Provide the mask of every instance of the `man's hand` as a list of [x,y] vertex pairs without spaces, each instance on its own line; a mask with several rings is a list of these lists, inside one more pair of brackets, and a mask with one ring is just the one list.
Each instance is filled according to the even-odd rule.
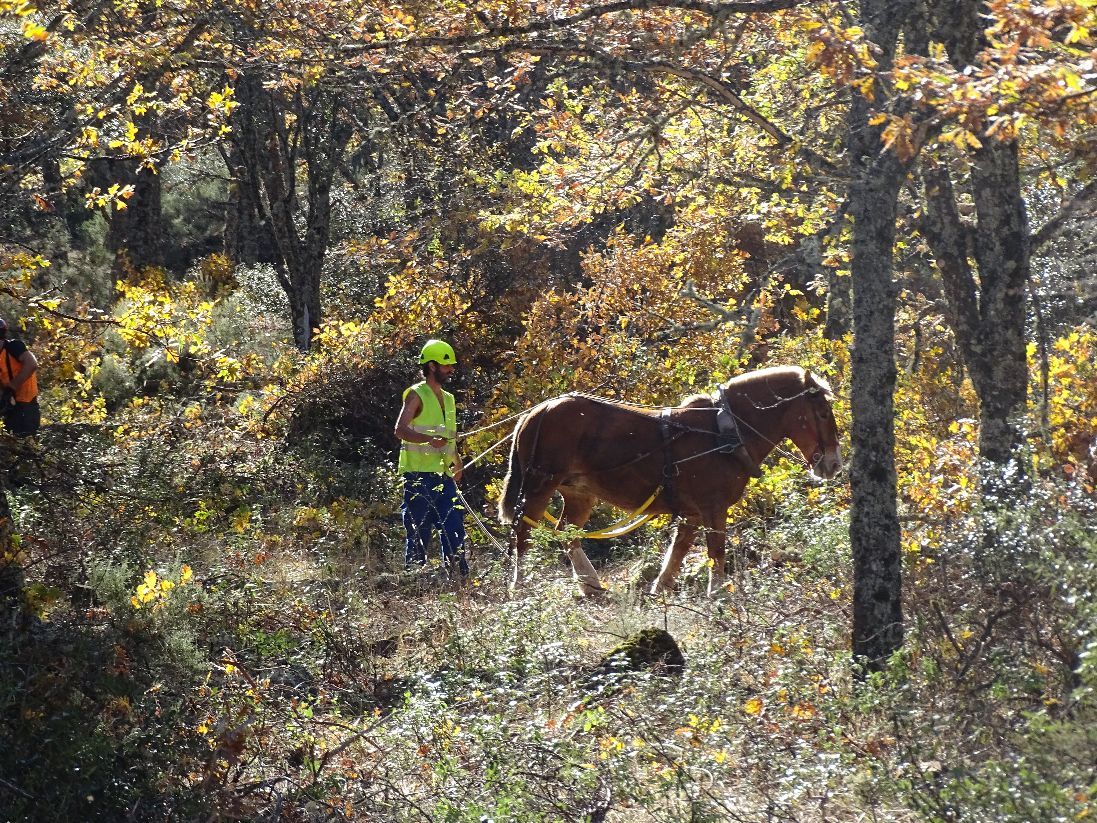
[[446,446],[448,442],[447,438],[441,437],[432,437],[427,440],[428,444],[434,448],[440,449]]

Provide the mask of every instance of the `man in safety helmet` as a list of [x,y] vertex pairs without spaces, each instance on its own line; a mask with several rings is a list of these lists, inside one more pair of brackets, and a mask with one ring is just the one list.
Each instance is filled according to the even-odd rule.
[[422,348],[419,360],[424,380],[406,389],[403,395],[403,404],[393,432],[402,441],[398,469],[404,480],[402,515],[406,533],[405,568],[426,564],[427,547],[434,532],[438,531],[443,562],[459,571],[462,576],[468,574],[469,568],[463,552],[463,543],[465,538],[464,509],[459,500],[456,483],[460,481],[463,467],[456,450],[457,423],[454,396],[443,388],[453,374],[457,362],[454,350],[446,341],[431,338]]
[[8,431],[19,437],[33,436],[39,429],[41,416],[38,400],[38,390],[36,374],[39,362],[23,341],[17,338],[9,339],[7,322],[0,317],[0,414]]

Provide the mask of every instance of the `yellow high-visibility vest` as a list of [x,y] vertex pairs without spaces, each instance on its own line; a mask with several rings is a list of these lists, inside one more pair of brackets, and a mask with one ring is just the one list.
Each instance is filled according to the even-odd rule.
[[415,432],[433,437],[443,436],[448,440],[445,446],[436,448],[427,443],[413,443],[402,440],[398,468],[400,473],[423,472],[452,474],[452,464],[456,454],[456,422],[455,399],[451,393],[442,390],[443,404],[439,404],[437,397],[429,385],[424,380],[406,389],[402,399],[406,400],[408,393],[413,391],[419,396],[421,403],[420,413],[411,421],[410,427]]

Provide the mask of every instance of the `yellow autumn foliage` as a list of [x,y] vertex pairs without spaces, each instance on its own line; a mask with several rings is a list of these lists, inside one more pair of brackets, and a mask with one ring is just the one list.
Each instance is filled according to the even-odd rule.
[[1054,342],[1048,357],[1048,401],[1046,413],[1049,428],[1050,448],[1055,460],[1069,467],[1066,471],[1070,474],[1080,467],[1084,470],[1090,467],[1091,479],[1097,481],[1092,469],[1097,468],[1097,351],[1097,333],[1091,328],[1076,329]]

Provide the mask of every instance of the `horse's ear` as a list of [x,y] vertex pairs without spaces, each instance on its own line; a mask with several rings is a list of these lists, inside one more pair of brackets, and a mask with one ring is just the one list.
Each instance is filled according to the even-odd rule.
[[809,394],[814,395],[819,393],[823,390],[815,376],[809,369],[805,368],[804,373],[805,391]]
[[818,375],[813,374],[810,370],[805,369],[806,392],[813,395],[821,394],[829,401],[833,401],[834,397],[834,392],[826,378]]

